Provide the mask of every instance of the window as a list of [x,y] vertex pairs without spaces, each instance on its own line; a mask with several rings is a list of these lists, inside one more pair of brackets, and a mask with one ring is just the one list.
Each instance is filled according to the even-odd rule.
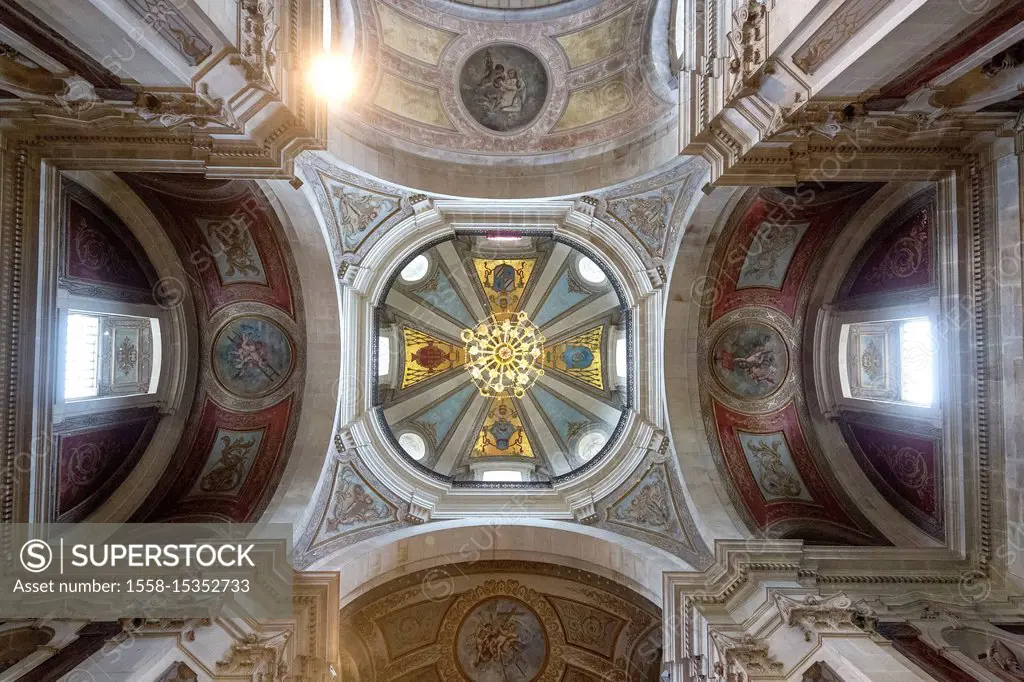
[[401,271],[400,276],[402,280],[408,283],[420,282],[427,274],[429,269],[429,261],[425,255],[421,254],[413,258]]
[[844,393],[846,397],[883,402],[899,402],[921,407],[931,407],[934,401],[936,348],[932,325],[928,318],[919,317],[885,321],[874,321],[843,325],[841,345],[845,344]]
[[414,433],[408,432],[402,434],[398,440],[399,444],[406,453],[413,459],[418,461],[423,459],[426,454],[426,448],[425,441],[418,435]]
[[628,357],[626,339],[624,338],[620,338],[616,340],[615,357],[615,368],[617,376],[623,378],[627,377],[627,363]]
[[584,434],[577,443],[577,454],[580,459],[585,462],[590,460],[598,454],[607,442],[607,437],[602,433],[596,431]]
[[902,401],[924,406],[931,406],[934,398],[935,356],[935,348],[931,324],[927,317],[900,322],[900,373],[899,377],[900,397]]
[[73,312],[68,315],[65,361],[65,379],[64,396],[65,400],[73,400],[98,396],[99,386],[98,368],[99,364],[99,337],[100,317]]
[[603,271],[594,261],[587,257],[583,256],[579,260],[577,264],[577,269],[581,277],[587,282],[593,284],[599,284],[604,282],[607,278]]
[[523,478],[522,472],[509,470],[492,470],[483,472],[481,480],[487,482],[522,482]]
[[390,338],[386,336],[378,336],[378,376],[386,376],[390,370]]

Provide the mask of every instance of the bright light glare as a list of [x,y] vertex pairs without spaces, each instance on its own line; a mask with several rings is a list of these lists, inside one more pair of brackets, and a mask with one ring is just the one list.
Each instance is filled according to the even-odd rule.
[[931,323],[926,319],[918,319],[902,323],[900,329],[901,379],[901,400],[923,406],[931,406],[934,396],[934,369],[935,348]]
[[624,378],[627,376],[627,353],[626,338],[621,338],[616,341],[615,360],[616,376]]
[[324,53],[314,59],[308,75],[310,84],[318,96],[333,102],[346,101],[353,93],[358,81],[358,74],[354,64],[346,56],[334,53]]
[[332,45],[332,4],[333,0],[324,0],[323,7],[323,46],[324,50],[330,52]]
[[99,317],[73,313],[68,315],[65,362],[65,385],[64,398],[68,400],[97,396],[98,391],[98,363]]
[[504,470],[483,471],[481,480],[487,482],[522,482],[522,472],[518,471]]

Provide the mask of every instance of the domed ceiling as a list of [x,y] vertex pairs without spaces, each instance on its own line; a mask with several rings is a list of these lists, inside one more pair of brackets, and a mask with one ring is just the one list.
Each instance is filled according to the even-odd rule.
[[436,475],[459,482],[541,482],[564,476],[602,457],[606,444],[615,440],[617,427],[629,403],[627,343],[629,322],[615,284],[591,256],[550,237],[461,236],[435,245],[412,257],[399,269],[376,315],[378,342],[376,397],[381,420],[405,454]]
[[670,124],[675,111],[667,54],[650,54],[650,30],[668,30],[667,9],[654,0],[610,0],[606,2],[552,2],[548,0],[504,0],[429,4],[407,0],[354,0],[360,71],[360,93],[345,109],[343,128],[377,148],[386,146],[448,162],[526,165],[521,155],[557,157],[582,147],[595,154],[647,135]]

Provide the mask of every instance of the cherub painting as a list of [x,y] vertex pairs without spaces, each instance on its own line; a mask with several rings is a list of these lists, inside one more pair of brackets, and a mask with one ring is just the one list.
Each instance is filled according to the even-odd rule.
[[460,90],[464,104],[470,115],[487,128],[501,132],[508,132],[525,126],[535,118],[543,105],[547,95],[547,77],[545,69],[537,57],[523,48],[511,45],[492,45],[472,54],[461,69]]

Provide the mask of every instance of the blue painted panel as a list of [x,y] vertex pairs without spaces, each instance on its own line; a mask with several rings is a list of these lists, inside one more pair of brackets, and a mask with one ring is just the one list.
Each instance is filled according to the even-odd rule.
[[439,446],[444,440],[449,431],[465,406],[475,393],[475,386],[467,385],[446,397],[441,401],[419,415],[415,421],[433,432],[435,447]]
[[589,297],[590,293],[571,286],[568,271],[564,271],[548,295],[533,321],[537,326],[542,326]]
[[436,287],[432,289],[422,289],[414,292],[419,298],[468,327],[474,327],[478,321],[474,320],[448,279],[444,273],[438,270],[436,277]]
[[568,445],[570,437],[579,427],[574,425],[584,426],[591,423],[591,418],[585,415],[537,383],[530,390],[540,407],[556,430],[558,434],[562,439],[564,445]]

